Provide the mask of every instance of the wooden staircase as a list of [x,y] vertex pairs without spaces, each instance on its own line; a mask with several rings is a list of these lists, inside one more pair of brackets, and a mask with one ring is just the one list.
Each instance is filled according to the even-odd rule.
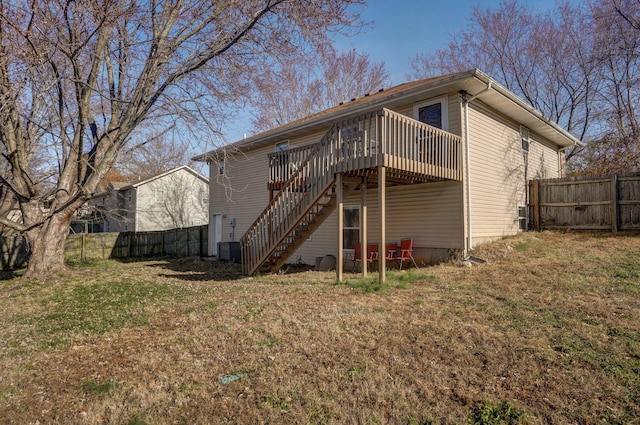
[[[316,144],[307,157],[295,172],[284,184],[278,193],[243,236],[241,242],[243,274],[252,275],[261,270],[272,272],[281,268],[296,250],[326,219],[337,206],[336,200],[335,155],[332,141],[337,137],[337,126],[333,126],[325,135],[320,143]],[[359,184],[351,183],[346,187],[347,191],[355,189]]]

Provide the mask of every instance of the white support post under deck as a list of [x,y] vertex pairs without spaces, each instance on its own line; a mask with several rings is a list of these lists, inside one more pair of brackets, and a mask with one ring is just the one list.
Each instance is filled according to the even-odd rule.
[[378,197],[380,220],[379,228],[380,232],[378,252],[379,283],[382,284],[386,281],[386,166],[378,166]]
[[367,252],[366,248],[368,243],[367,238],[367,176],[364,176],[361,188],[361,220],[360,224],[361,228],[360,242],[361,246],[361,272],[363,278],[367,276],[368,261],[367,260]]
[[336,194],[338,221],[338,228],[336,268],[336,279],[338,282],[342,282],[343,276],[343,265],[344,261],[343,252],[343,238],[344,216],[344,202],[343,195],[342,174],[337,172],[336,179]]

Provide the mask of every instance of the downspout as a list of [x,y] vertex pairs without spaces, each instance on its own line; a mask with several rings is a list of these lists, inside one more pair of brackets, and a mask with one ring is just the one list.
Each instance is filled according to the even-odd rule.
[[493,85],[490,80],[485,88],[478,93],[470,97],[466,91],[461,91],[462,100],[464,107],[465,142],[465,172],[467,215],[467,233],[465,253],[469,253],[473,248],[472,240],[471,199],[470,159],[470,147],[469,116],[468,107],[469,103],[485,92],[490,91]]

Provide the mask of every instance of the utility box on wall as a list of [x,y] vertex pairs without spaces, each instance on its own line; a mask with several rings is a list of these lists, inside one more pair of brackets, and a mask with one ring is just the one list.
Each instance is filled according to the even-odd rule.
[[218,242],[218,258],[221,260],[239,262],[241,261],[240,241],[231,241],[229,242]]

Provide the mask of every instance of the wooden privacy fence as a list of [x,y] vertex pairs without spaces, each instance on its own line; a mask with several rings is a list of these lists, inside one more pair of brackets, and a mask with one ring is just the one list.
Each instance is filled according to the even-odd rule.
[[613,232],[625,230],[640,230],[640,173],[607,176],[575,177],[559,179],[533,180],[529,182],[529,191],[530,221],[533,228],[537,230],[564,228],[588,230],[609,230]]
[[[152,232],[94,233],[69,235],[66,240],[64,255],[66,260],[77,261],[89,259],[102,259],[113,258],[117,259],[162,256],[181,257],[200,256],[206,256],[208,251],[208,225],[194,227]],[[2,251],[1,264],[3,269],[19,267],[26,261],[26,243],[21,237],[11,237],[9,238],[0,238],[0,247]]]

